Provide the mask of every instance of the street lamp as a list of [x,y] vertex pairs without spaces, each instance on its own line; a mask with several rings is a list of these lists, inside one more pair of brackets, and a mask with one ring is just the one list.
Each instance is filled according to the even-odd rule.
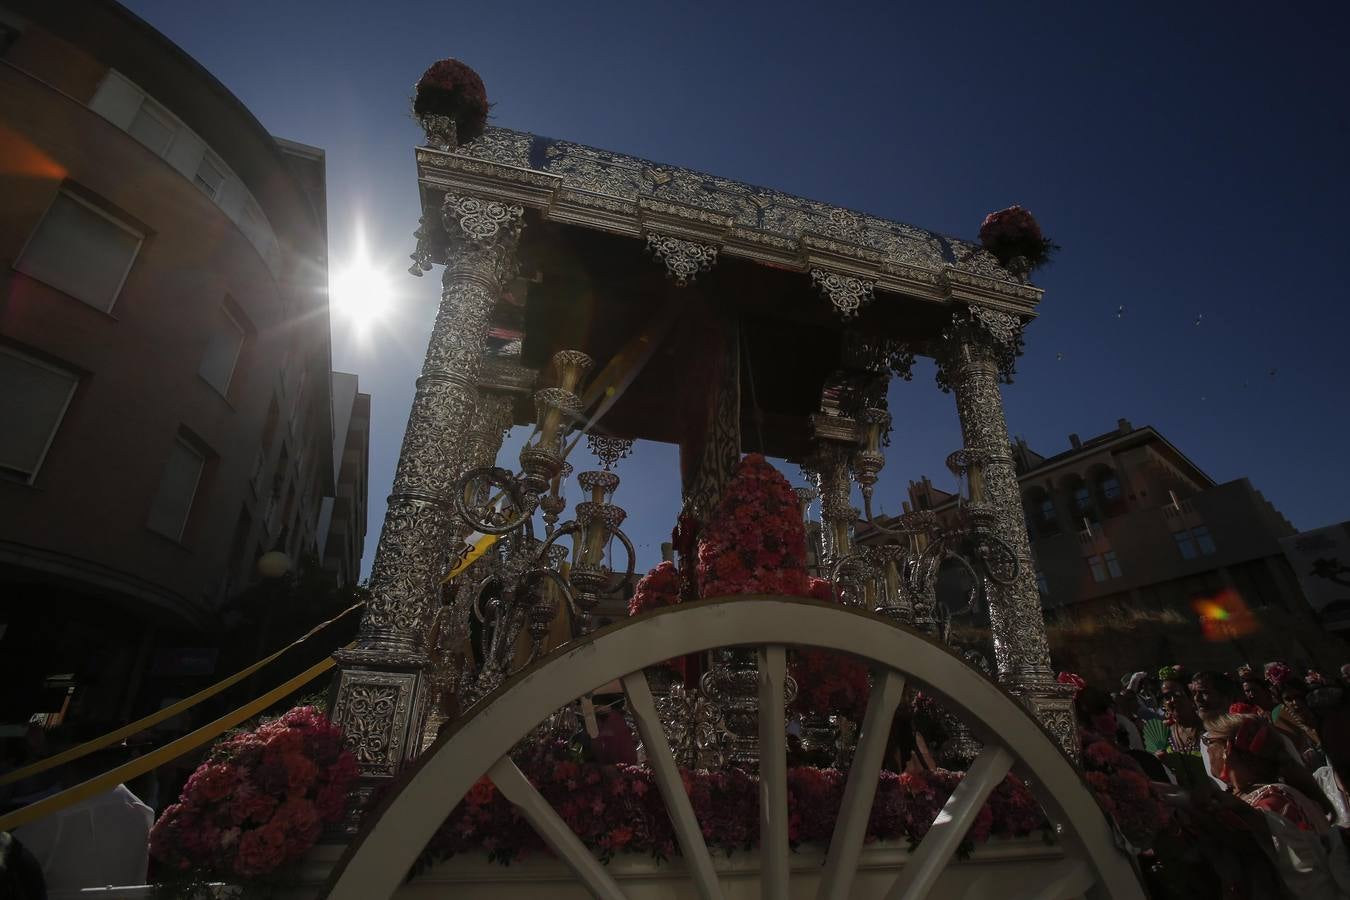
[[272,550],[262,555],[257,562],[257,571],[260,576],[270,582],[276,582],[288,574],[292,566],[292,561],[287,554],[279,550]]

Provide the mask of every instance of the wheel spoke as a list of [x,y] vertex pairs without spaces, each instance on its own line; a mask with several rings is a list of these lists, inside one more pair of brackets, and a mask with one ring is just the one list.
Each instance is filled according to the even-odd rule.
[[875,680],[870,696],[836,824],[829,846],[827,859],[817,894],[818,900],[849,897],[860,856],[895,711],[903,693],[904,677],[889,668]]
[[760,760],[759,772],[760,790],[761,897],[776,900],[788,897],[789,859],[788,809],[786,773],[785,704],[784,694],[786,662],[785,647],[776,645],[760,648],[758,655],[759,691],[759,718],[758,729]]
[[577,875],[595,897],[604,900],[627,900],[618,884],[509,757],[504,756],[489,770],[488,775],[507,800],[519,809],[533,828],[545,842]]
[[624,677],[622,681],[629,709],[637,725],[652,773],[664,800],[686,864],[703,900],[722,900],[722,891],[704,838],[664,731],[645,675],[639,671]]
[[989,745],[984,748],[946,803],[928,832],[909,858],[903,870],[886,896],[888,900],[920,900],[928,896],[990,794],[1011,769],[1013,758],[1003,747]]

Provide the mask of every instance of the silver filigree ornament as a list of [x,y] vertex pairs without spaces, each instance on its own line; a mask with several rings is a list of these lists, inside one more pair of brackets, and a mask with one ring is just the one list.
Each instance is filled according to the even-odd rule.
[[718,247],[650,232],[647,235],[647,248],[655,258],[664,262],[668,275],[678,286],[682,287],[693,281],[699,274],[709,271],[717,261]]
[[821,294],[831,302],[842,318],[847,319],[856,316],[861,308],[874,299],[875,282],[824,270],[817,268],[811,268],[811,275],[813,283]]
[[634,444],[634,440],[588,433],[586,437],[588,448],[601,464],[602,468],[606,471],[611,471],[619,461],[626,458],[631,454]]

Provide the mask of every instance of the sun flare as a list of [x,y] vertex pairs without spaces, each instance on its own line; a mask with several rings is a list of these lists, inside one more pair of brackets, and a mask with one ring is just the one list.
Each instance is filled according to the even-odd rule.
[[333,312],[346,319],[359,330],[363,329],[385,317],[390,309],[393,297],[392,281],[386,271],[371,261],[364,247],[359,247],[344,266],[335,269],[330,277],[330,307]]

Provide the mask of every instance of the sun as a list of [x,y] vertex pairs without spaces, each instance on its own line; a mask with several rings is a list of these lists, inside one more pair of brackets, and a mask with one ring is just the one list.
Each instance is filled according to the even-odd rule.
[[392,281],[385,270],[378,266],[369,259],[364,247],[359,247],[346,264],[334,270],[330,276],[329,298],[331,310],[346,319],[360,331],[387,316],[392,304],[393,294]]

